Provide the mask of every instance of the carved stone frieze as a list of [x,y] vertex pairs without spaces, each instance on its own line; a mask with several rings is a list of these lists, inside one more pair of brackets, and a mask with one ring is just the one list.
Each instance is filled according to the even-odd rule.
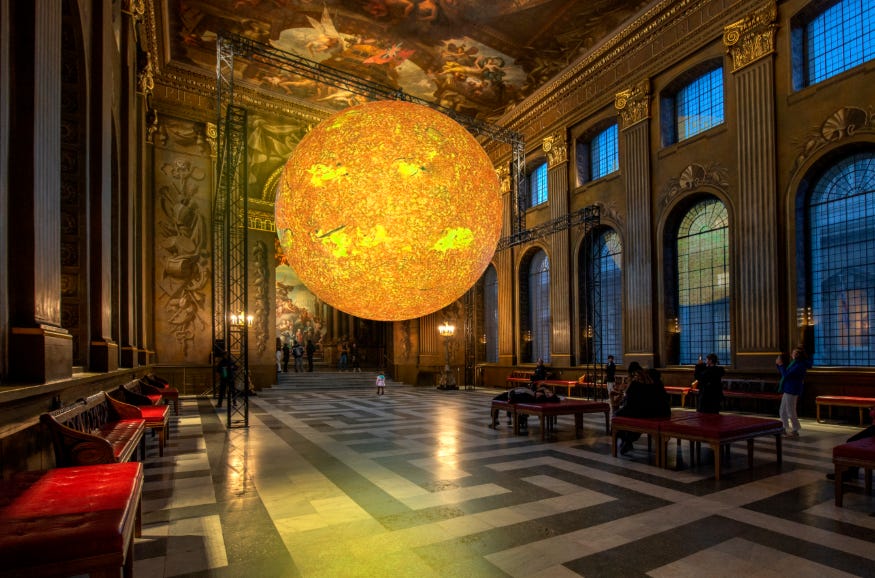
[[260,239],[253,244],[252,253],[252,267],[254,295],[253,303],[254,309],[254,321],[253,328],[255,336],[255,348],[259,355],[263,355],[267,349],[269,333],[268,329],[270,305],[269,288],[269,281],[270,277],[267,258],[268,252],[266,243]]
[[624,226],[625,220],[623,216],[618,210],[616,202],[612,201],[608,202],[597,201],[592,204],[599,208],[599,216],[615,223],[619,226]]
[[796,158],[792,172],[795,174],[806,161],[824,147],[861,133],[875,133],[875,110],[871,107],[864,108],[852,106],[846,106],[839,109],[826,118],[823,123],[810,134],[800,147],[800,151]]
[[723,37],[723,43],[732,61],[732,71],[735,72],[769,54],[773,53],[775,49],[775,43],[777,11],[775,2],[770,2],[748,16],[725,27]]
[[725,193],[729,192],[728,169],[715,161],[706,165],[695,163],[688,165],[677,178],[670,179],[661,192],[659,204],[663,209],[669,205],[675,197],[686,192],[690,192],[702,187],[710,187]]
[[615,108],[622,119],[624,128],[629,127],[650,117],[650,84],[649,79],[645,79],[633,85],[634,86],[615,95]]
[[567,139],[564,133],[557,133],[553,135],[545,137],[542,143],[542,148],[547,155],[548,163],[548,169],[551,169],[560,164],[567,162]]

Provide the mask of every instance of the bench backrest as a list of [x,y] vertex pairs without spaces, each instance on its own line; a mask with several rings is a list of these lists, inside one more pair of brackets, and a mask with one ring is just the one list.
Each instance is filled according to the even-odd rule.
[[778,382],[775,380],[747,379],[724,379],[722,383],[724,391],[729,391],[749,393],[778,393]]
[[68,428],[84,433],[92,433],[107,423],[120,419],[118,412],[107,395],[103,392],[99,392],[85,399],[81,399],[72,404],[53,411],[48,414],[55,422]]

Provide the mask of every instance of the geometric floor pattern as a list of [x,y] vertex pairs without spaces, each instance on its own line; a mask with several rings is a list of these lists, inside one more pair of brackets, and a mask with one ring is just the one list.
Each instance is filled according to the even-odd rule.
[[393,385],[383,397],[362,389],[300,390],[273,388],[250,399],[250,427],[227,429],[212,399],[184,398],[163,458],[158,457],[154,439],[144,465],[143,534],[135,543],[135,574],[138,578],[179,576],[328,577],[534,577],[617,576],[690,577],[875,576],[875,498],[865,495],[862,479],[847,486],[844,508],[835,508],[832,483],[824,478],[832,469],[831,450],[859,429],[804,420],[801,438],[783,440],[783,465],[776,466],[774,437],[756,438],[753,469],[748,469],[745,443],[736,444],[718,482],[713,477],[713,456],[703,447],[703,460],[691,468],[686,448],[671,447],[666,470],[651,465],[646,443],[637,443],[630,455],[612,458],[602,414],[585,416],[583,437],[575,440],[572,416],[560,416],[555,437],[541,443],[536,421],[527,436],[514,436],[504,422],[495,430],[489,428],[489,402],[496,390],[447,391]]

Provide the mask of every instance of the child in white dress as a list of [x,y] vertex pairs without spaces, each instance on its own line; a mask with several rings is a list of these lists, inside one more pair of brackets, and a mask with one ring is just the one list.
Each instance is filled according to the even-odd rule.
[[380,371],[376,378],[376,386],[378,395],[383,395],[386,382],[384,372]]

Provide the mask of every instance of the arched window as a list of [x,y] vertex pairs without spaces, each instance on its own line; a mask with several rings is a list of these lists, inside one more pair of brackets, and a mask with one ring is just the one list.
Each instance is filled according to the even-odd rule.
[[551,325],[550,298],[550,277],[549,258],[543,250],[538,250],[528,262],[528,267],[526,271],[525,290],[521,292],[521,306],[522,358],[524,362],[535,363],[540,357],[546,364],[550,359]]
[[581,363],[607,363],[607,355],[613,355],[618,364],[622,363],[623,338],[622,329],[622,249],[618,233],[610,229],[599,229],[588,236],[579,258],[579,303],[581,338]]
[[865,152],[845,157],[825,170],[814,183],[807,204],[807,232],[803,233],[811,254],[807,255],[810,299],[814,321],[814,362],[820,365],[875,366],[875,339],[872,334],[875,308],[875,153]]
[[496,270],[491,264],[487,269],[484,275],[484,285],[483,312],[486,355],[485,361],[491,363],[496,363],[498,360],[498,280]]
[[729,360],[731,350],[729,304],[729,234],[727,209],[723,203],[715,198],[696,203],[684,216],[677,231],[676,243],[677,297],[677,328],[680,332],[679,347],[679,364],[694,364],[699,355],[705,356],[709,353],[716,353],[721,360]]

